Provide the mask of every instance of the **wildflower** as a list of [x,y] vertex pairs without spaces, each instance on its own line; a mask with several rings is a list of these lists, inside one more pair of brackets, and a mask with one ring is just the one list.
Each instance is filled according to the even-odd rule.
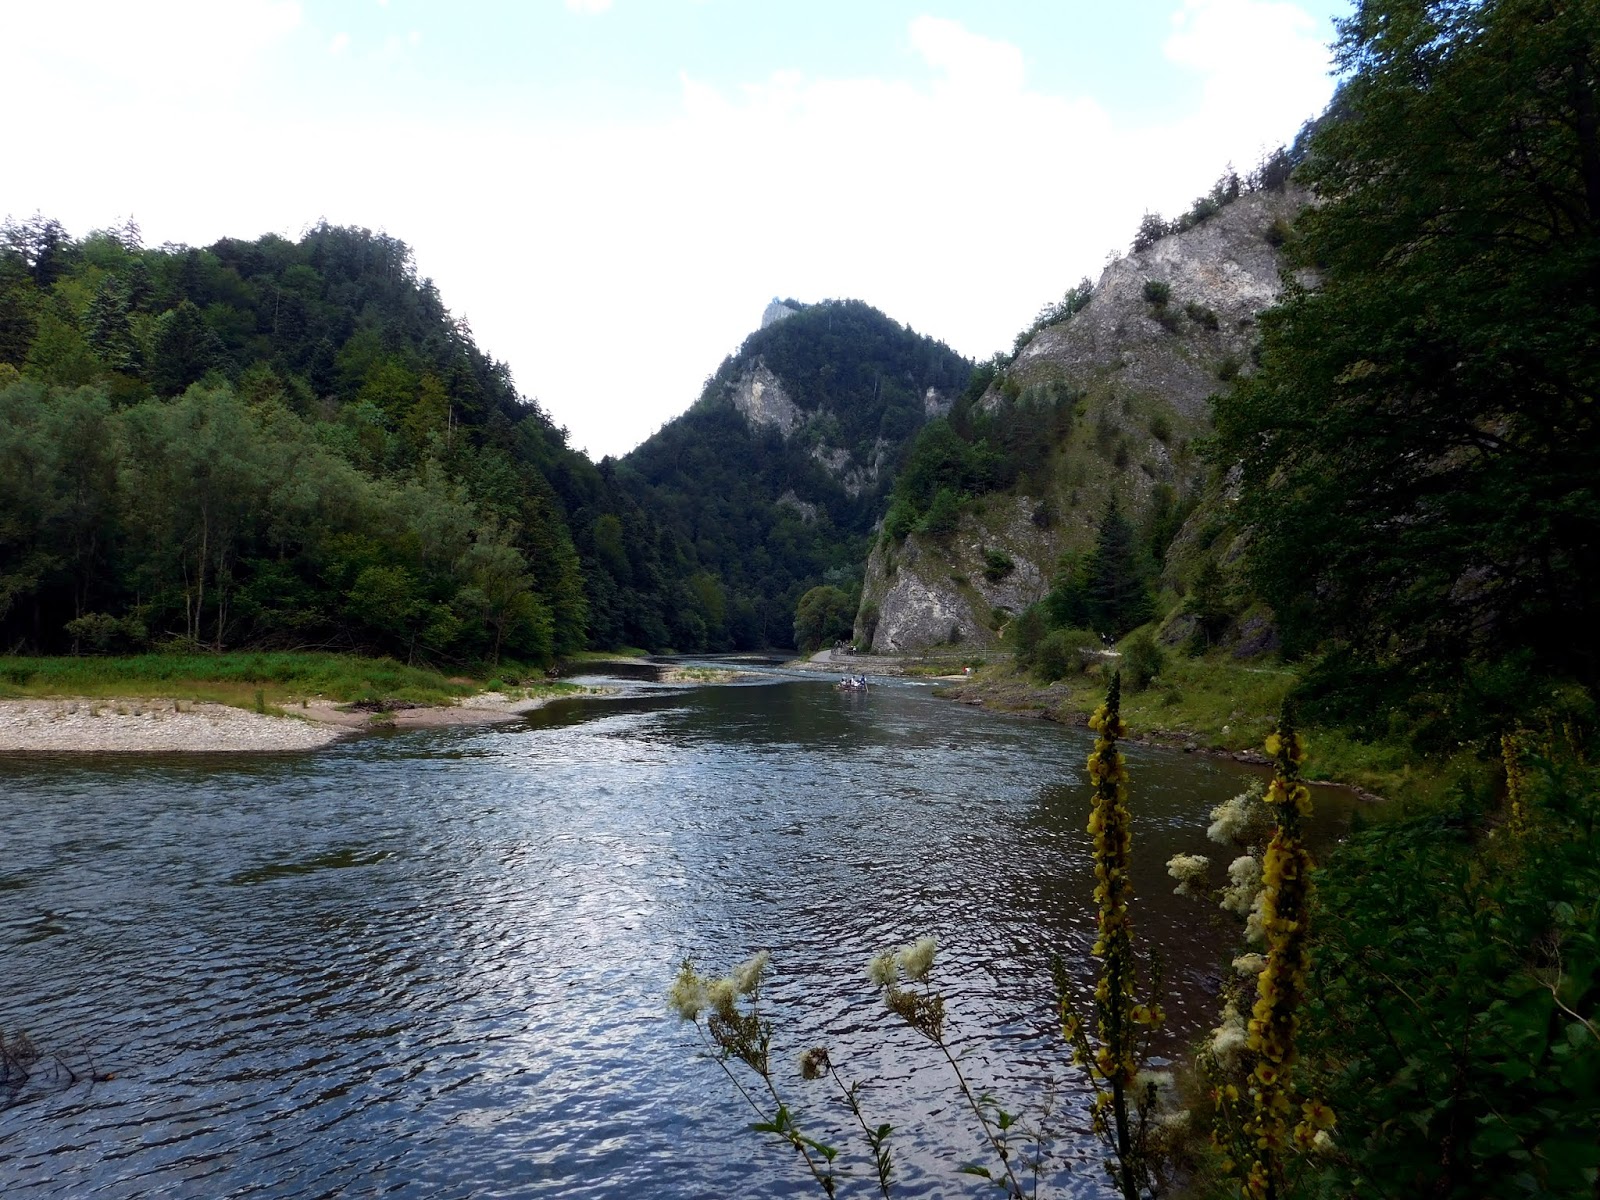
[[1335,1149],[1334,1140],[1326,1130],[1319,1130],[1312,1140],[1312,1148],[1314,1152],[1323,1155],[1331,1154]]
[[686,958],[681,964],[679,973],[668,993],[669,1004],[679,1015],[682,1020],[696,1021],[708,1004],[705,983],[694,971],[690,960]]
[[1263,944],[1266,940],[1265,909],[1265,892],[1258,892],[1254,898],[1246,918],[1245,937],[1248,943]]
[[1141,1092],[1147,1089],[1170,1090],[1173,1086],[1173,1076],[1168,1072],[1144,1070],[1135,1075],[1134,1087]]
[[826,1047],[819,1046],[808,1049],[802,1053],[800,1060],[801,1077],[806,1080],[814,1080],[823,1076],[831,1065],[828,1051]]
[[871,958],[867,966],[867,974],[872,983],[879,988],[891,987],[898,982],[899,968],[894,951],[885,951]]
[[1246,790],[1211,810],[1210,815],[1212,822],[1207,831],[1208,838],[1220,844],[1249,844],[1263,839],[1271,825],[1270,813],[1262,802],[1263,786],[1256,782]]
[[741,995],[752,995],[758,990],[760,980],[769,962],[770,956],[767,951],[761,951],[735,969],[731,977],[735,991]]
[[734,1012],[737,992],[732,978],[725,977],[709,982],[706,986],[706,1000],[708,1007],[720,1015],[726,1015]]
[[926,935],[910,945],[901,948],[894,957],[899,969],[909,981],[925,982],[932,966],[937,948],[937,939]]
[[1242,977],[1256,977],[1260,975],[1266,964],[1266,959],[1258,953],[1251,952],[1234,958],[1231,964],[1236,972]]
[[1302,1111],[1306,1121],[1321,1130],[1331,1129],[1336,1123],[1336,1117],[1332,1109],[1321,1100],[1313,1099],[1302,1104]]
[[1161,1025],[1164,1021],[1164,1013],[1158,1005],[1136,1004],[1129,1011],[1129,1019],[1134,1023],[1140,1025]]
[[1174,894],[1183,895],[1193,895],[1197,886],[1205,883],[1209,862],[1205,856],[1195,855],[1177,854],[1167,861],[1168,875],[1178,881],[1178,887],[1174,889]]

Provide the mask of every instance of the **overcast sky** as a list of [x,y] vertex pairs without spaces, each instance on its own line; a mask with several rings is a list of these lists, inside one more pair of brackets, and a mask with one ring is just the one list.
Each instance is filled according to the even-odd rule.
[[134,216],[148,245],[299,232],[319,219],[382,230],[406,240],[454,313],[468,317],[478,342],[594,457],[625,452],[691,403],[724,356],[736,349],[772,296],[858,298],[978,359],[1006,347],[1043,304],[1126,248],[1144,209],[1178,213],[1231,162],[1243,171],[1322,108],[1331,94],[1328,45],[1349,0],[950,0],[817,0],[785,5],[742,0],[153,0],[0,0],[8,47],[0,105],[25,120],[0,182],[0,214],[56,216],[76,235]]

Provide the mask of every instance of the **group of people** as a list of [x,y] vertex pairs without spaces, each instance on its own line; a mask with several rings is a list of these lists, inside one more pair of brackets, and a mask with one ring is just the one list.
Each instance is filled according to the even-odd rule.
[[866,691],[868,686],[865,675],[844,676],[837,685],[839,689]]

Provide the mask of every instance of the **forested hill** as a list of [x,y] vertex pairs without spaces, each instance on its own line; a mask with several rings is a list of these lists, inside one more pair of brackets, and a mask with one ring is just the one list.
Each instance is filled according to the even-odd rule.
[[144,249],[133,226],[73,239],[58,223],[40,217],[0,227],[0,644],[7,650],[130,649],[174,640],[214,646],[331,646],[437,659],[545,658],[586,645],[668,645],[695,631],[695,599],[683,590],[682,558],[611,473],[572,450],[538,405],[518,395],[506,368],[480,352],[464,322],[452,318],[430,281],[418,278],[405,243],[367,230],[317,226],[296,243],[277,237]]
[[841,300],[801,306],[791,301],[768,310],[776,319],[748,337],[739,351],[725,360],[690,411],[668,424],[624,459],[623,467],[649,509],[694,556],[694,588],[724,619],[707,630],[711,644],[738,647],[790,644],[799,598],[813,587],[828,583],[847,595],[857,589],[870,531],[879,517],[908,444],[928,419],[946,411],[972,379],[973,365],[943,344],[906,328],[865,303]]

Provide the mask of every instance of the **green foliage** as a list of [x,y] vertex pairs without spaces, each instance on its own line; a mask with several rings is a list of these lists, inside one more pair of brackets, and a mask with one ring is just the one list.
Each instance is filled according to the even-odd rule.
[[[617,478],[629,497],[662,523],[676,541],[672,563],[661,562],[662,574],[715,575],[724,597],[724,619],[700,612],[710,646],[750,648],[790,644],[796,605],[808,589],[858,573],[902,453],[924,427],[924,396],[930,388],[947,398],[960,394],[973,375],[971,364],[941,344],[905,328],[863,303],[831,302],[800,307],[796,314],[753,334],[719,368],[690,412],[667,425],[619,463]],[[902,538],[919,524],[941,485],[963,491],[962,468],[949,475],[939,446],[930,446],[921,460],[912,455],[898,475],[914,474],[912,483],[894,493],[885,524],[892,537]],[[741,380],[759,365],[774,373],[807,422],[787,437],[771,426],[751,425],[732,399]],[[878,466],[877,483],[852,495],[822,457],[848,453],[843,472]],[[807,516],[792,504],[778,500],[787,496],[807,506]]]
[[1171,295],[1171,285],[1164,281],[1150,279],[1145,281],[1142,287],[1142,293],[1144,300],[1156,307],[1164,306],[1169,302]]
[[1337,643],[1418,691],[1434,691],[1447,715],[1470,667],[1527,651],[1538,671],[1600,684],[1600,508],[1593,482],[1600,474],[1592,399],[1600,385],[1594,346],[1600,245],[1600,137],[1595,120],[1600,31],[1588,6],[1367,0],[1342,28],[1343,116],[1319,128],[1302,171],[1323,197],[1297,224],[1296,253],[1321,273],[1317,290],[1294,289],[1265,320],[1261,369],[1217,402],[1218,463],[1243,467],[1239,513],[1250,534],[1249,582],[1273,607],[1289,647]]
[[1004,629],[1004,641],[1013,654],[1018,665],[1025,669],[1031,669],[1036,662],[1038,648],[1049,632],[1049,627],[1040,605],[1030,605],[1009,622]]
[[1090,660],[1089,655],[1103,647],[1099,636],[1089,629],[1053,629],[1039,641],[1032,655],[1032,664],[1035,674],[1048,683],[1071,675],[1083,673]]
[[999,582],[1011,574],[1015,569],[1015,563],[1009,554],[998,548],[991,547],[984,550],[984,577],[991,582]]
[[1308,1196],[1383,1196],[1401,1179],[1411,1193],[1460,1198],[1504,1195],[1593,1197],[1600,1154],[1593,1131],[1600,1106],[1600,832],[1600,781],[1593,770],[1547,765],[1532,788],[1532,828],[1518,839],[1509,825],[1494,826],[1483,797],[1468,789],[1441,810],[1402,817],[1354,835],[1323,872],[1304,1049],[1311,1067],[1323,1073],[1347,1153],[1327,1163]]
[[1190,653],[1198,653],[1214,644],[1221,636],[1232,616],[1232,609],[1222,571],[1214,558],[1207,558],[1192,584],[1183,609],[1195,617],[1195,632],[1190,642]]
[[0,361],[22,367],[0,382],[0,637],[7,646],[51,650],[92,648],[110,626],[68,625],[96,614],[193,643],[271,645],[327,640],[410,656],[469,658],[507,652],[532,658],[622,641],[702,649],[748,614],[692,582],[697,564],[614,474],[574,453],[536,405],[518,395],[504,366],[485,357],[412,266],[409,248],[388,236],[319,224],[296,244],[276,237],[146,251],[131,227],[72,241],[57,223],[38,218],[0,227]]
[[1151,633],[1147,629],[1138,633],[1123,646],[1121,668],[1133,691],[1140,692],[1148,688],[1166,666],[1166,654],[1156,643]]
[[794,615],[794,638],[796,647],[803,652],[809,653],[823,646],[847,640],[851,637],[857,604],[849,594],[832,585],[820,585],[809,590],[802,596]]
[[1184,312],[1194,323],[1211,332],[1216,332],[1219,328],[1219,321],[1215,311],[1206,306],[1191,301],[1184,304]]

